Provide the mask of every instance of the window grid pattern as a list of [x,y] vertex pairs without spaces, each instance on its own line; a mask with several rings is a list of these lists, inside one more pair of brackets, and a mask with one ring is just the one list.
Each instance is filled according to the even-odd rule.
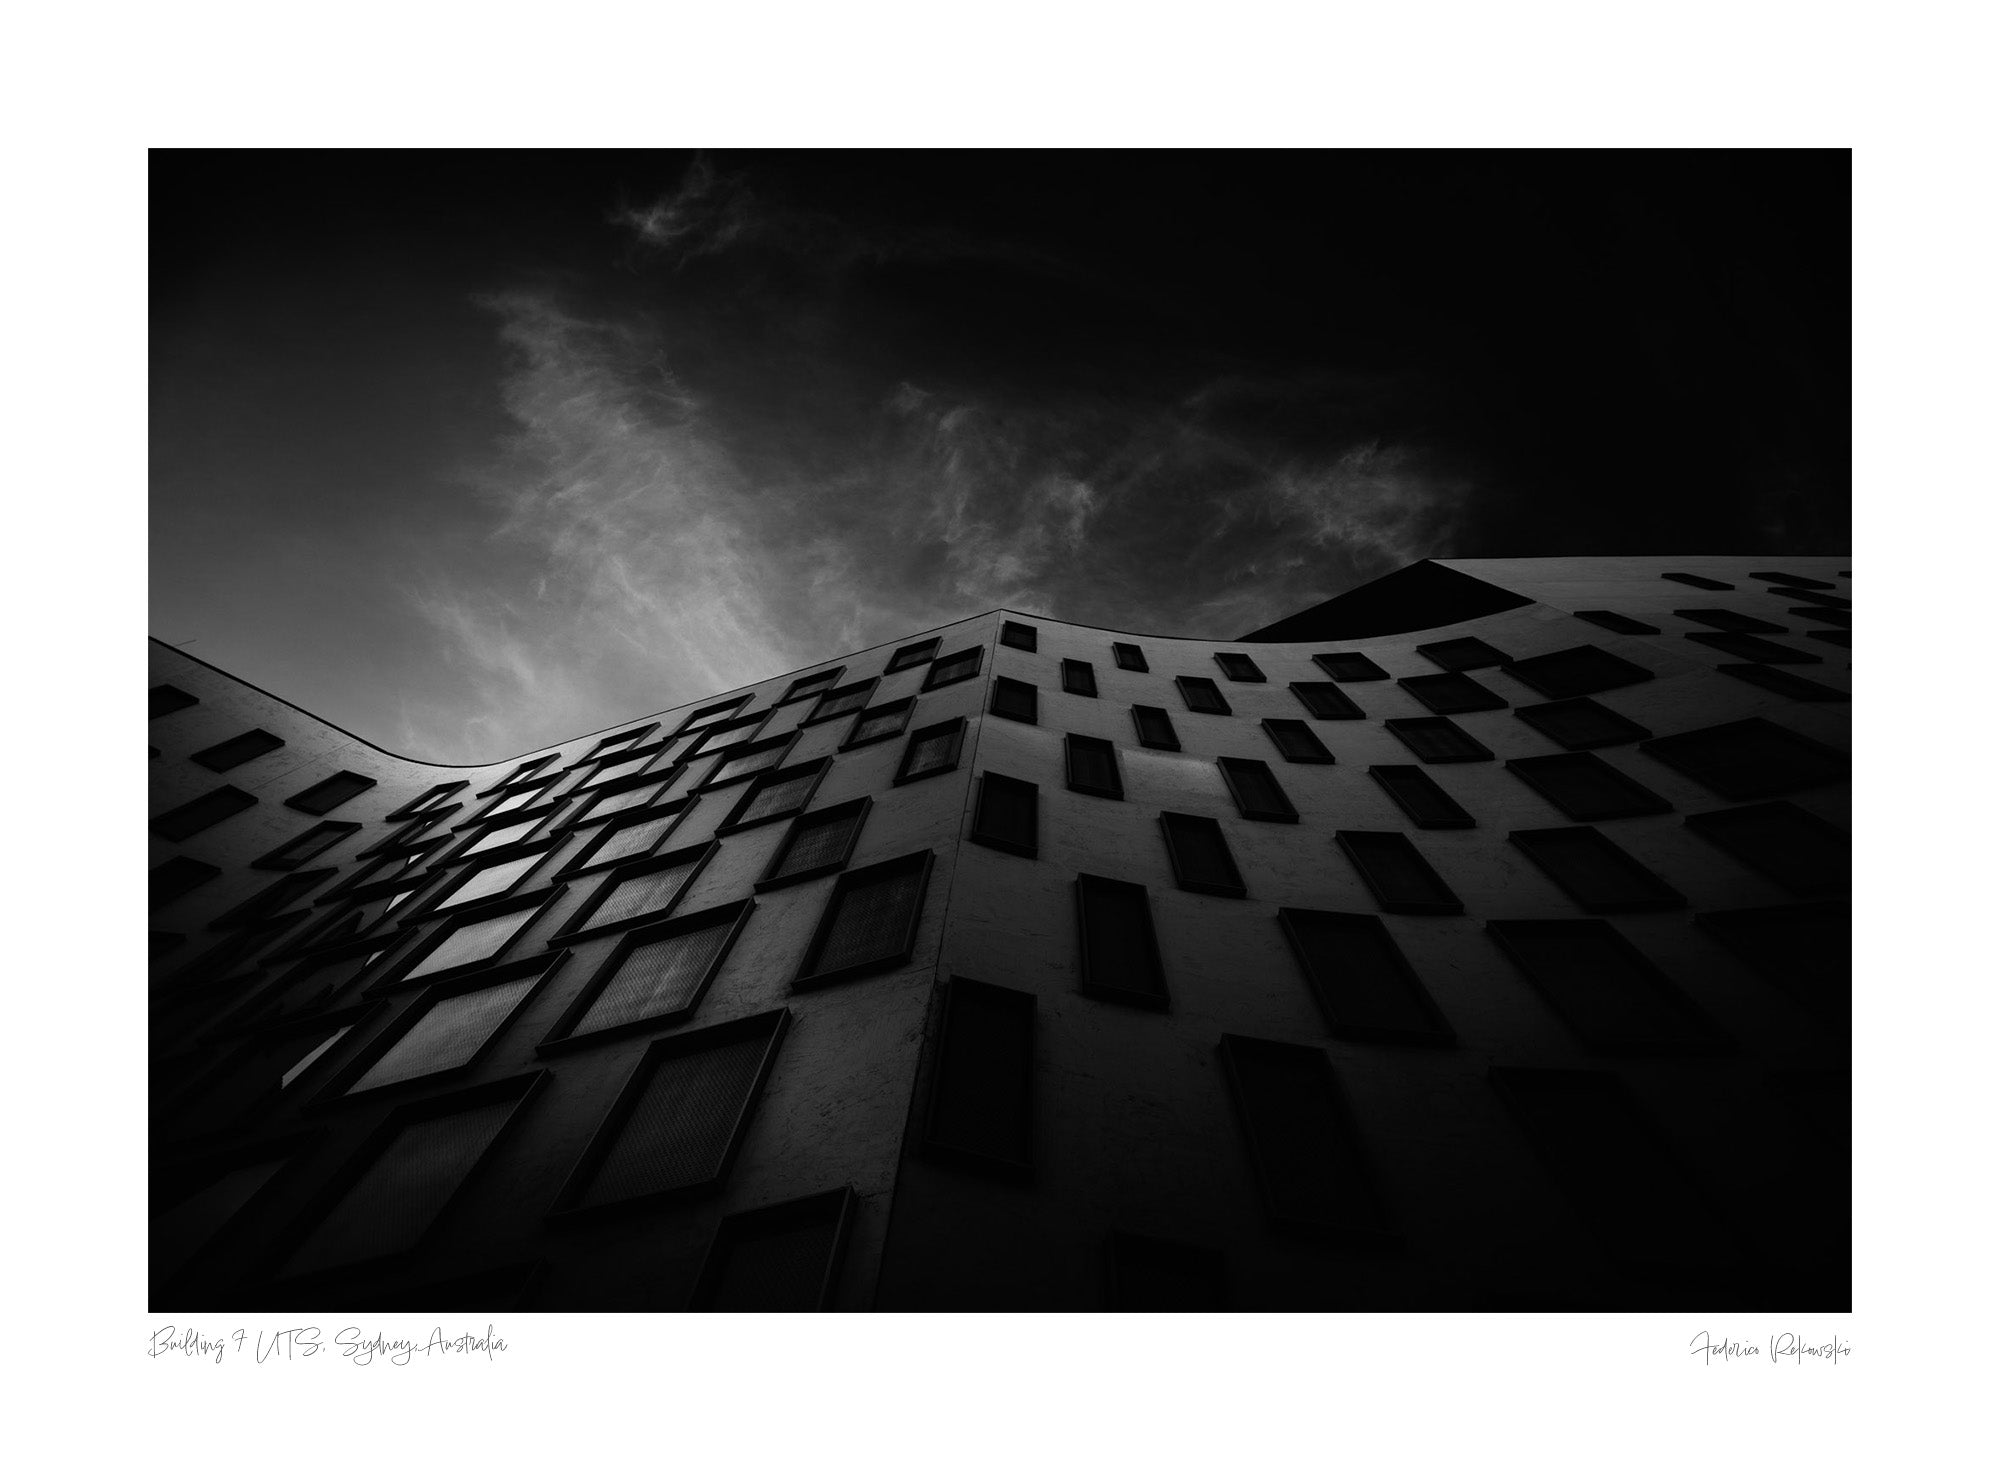
[[459,1068],[469,1062],[504,1021],[519,1007],[537,981],[531,977],[485,987],[436,1001],[349,1089],[356,1093]]
[[680,934],[641,944],[632,949],[571,1033],[581,1035],[611,1029],[637,1021],[685,1011],[701,991],[710,968],[735,928],[733,920],[715,922]]

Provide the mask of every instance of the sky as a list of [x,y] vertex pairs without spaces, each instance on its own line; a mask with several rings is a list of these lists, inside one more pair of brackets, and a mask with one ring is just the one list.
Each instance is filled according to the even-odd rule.
[[1849,160],[1847,152],[517,153],[154,151],[150,171],[150,633],[373,742],[423,761],[487,763],[996,607],[1144,633],[1231,639],[1426,556],[1849,552]]

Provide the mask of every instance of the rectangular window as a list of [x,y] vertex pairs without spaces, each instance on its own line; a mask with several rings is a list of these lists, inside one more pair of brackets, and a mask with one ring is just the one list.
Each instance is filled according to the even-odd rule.
[[1585,911],[1596,913],[1653,911],[1685,907],[1687,900],[1595,827],[1564,827],[1538,830],[1515,830],[1509,839]]
[[1660,575],[1662,579],[1693,587],[1714,591],[1726,591],[1733,590],[1733,585],[1699,575],[1681,572],[1665,572]]
[[1572,820],[1584,822],[1655,814],[1672,810],[1666,800],[1587,751],[1508,760],[1505,767]]
[[1000,632],[1000,642],[1004,646],[1032,653],[1037,651],[1038,633],[1034,627],[1010,621],[1004,621]]
[[484,858],[465,865],[463,875],[448,894],[427,911],[438,912],[465,907],[515,891],[547,854],[549,844],[542,844],[525,852],[500,854],[497,858]]
[[545,815],[543,811],[531,810],[523,814],[518,814],[484,823],[453,850],[452,860],[462,860],[476,853],[484,853],[528,838],[538,829]]
[[1764,664],[1739,664],[1727,663],[1716,666],[1717,671],[1757,687],[1802,702],[1835,703],[1851,700],[1849,693]]
[[1467,636],[1416,646],[1417,651],[1444,670],[1458,672],[1501,665],[1511,662],[1510,655],[1474,637]]
[[941,639],[934,637],[929,639],[903,646],[893,653],[883,673],[894,674],[933,661]]
[[477,814],[480,819],[489,819],[525,809],[545,794],[554,782],[536,783],[516,790],[512,790],[491,800]]
[[878,681],[873,678],[824,692],[804,723],[808,725],[857,711],[868,701]]
[[1306,764],[1334,764],[1335,758],[1306,723],[1296,719],[1265,719],[1262,723],[1267,734],[1287,761]]
[[189,759],[209,770],[223,772],[279,749],[286,745],[282,738],[261,729],[254,729],[194,753]]
[[752,780],[717,829],[719,836],[794,815],[809,804],[829,764],[828,758],[820,758],[786,770],[763,773]]
[[558,825],[565,830],[576,830],[590,824],[600,822],[620,813],[646,808],[659,799],[678,777],[683,768],[677,764],[666,772],[648,776],[632,782],[599,790],[583,799],[574,817],[564,821],[551,821],[551,831]]
[[1335,685],[1327,682],[1292,682],[1289,687],[1292,692],[1305,706],[1315,719],[1361,719],[1366,717],[1363,709]]
[[1199,713],[1216,714],[1232,714],[1230,707],[1213,681],[1205,678],[1188,676],[1178,676],[1175,682],[1188,709]]
[[1580,697],[1515,708],[1514,715],[1567,750],[1585,750],[1646,740],[1651,733],[1643,727],[1587,698]]
[[1823,662],[1821,657],[1766,637],[1726,632],[1691,632],[1686,637],[1691,641],[1703,644],[1715,650],[1757,663],[1780,664],[1818,664]]
[[1247,682],[1264,682],[1266,677],[1250,656],[1239,652],[1217,652],[1214,657],[1226,678],[1232,681]]
[[151,819],[149,825],[153,834],[173,842],[183,841],[257,804],[256,797],[233,786],[217,788]]
[[1505,673],[1552,699],[1600,693],[1649,681],[1655,677],[1653,671],[1593,645],[1583,645],[1560,651],[1516,660],[1504,667]]
[[1398,679],[1398,685],[1426,708],[1439,715],[1447,715],[1505,708],[1507,704],[1504,698],[1463,673],[1447,672]]
[[[644,772],[659,753],[660,747],[648,747],[620,753],[598,760],[574,789],[579,790],[600,787],[608,783]],[[502,801],[525,794],[526,788],[510,792]]]
[[688,1307],[693,1312],[761,1313],[822,1311],[834,1307],[839,1275],[857,1202],[851,1189],[843,1188],[723,1218],[709,1249]]
[[1108,1237],[1106,1255],[1106,1309],[1110,1312],[1202,1313],[1228,1312],[1231,1308],[1223,1252],[1114,1230]]
[[1705,628],[1739,634],[1758,635],[1776,635],[1788,632],[1785,626],[1735,611],[1723,609],[1685,609],[1675,611],[1675,616],[1700,624]]
[[632,928],[623,936],[538,1049],[544,1054],[555,1042],[602,1036],[614,1031],[622,1036],[691,1019],[756,906],[753,900],[742,900],[682,917]]
[[923,1126],[923,1154],[926,1159],[973,1167],[1002,1175],[1024,1177],[1033,1172],[1034,1086],[1036,1002],[1032,994],[958,976],[947,982]]
[[1599,919],[1490,920],[1487,931],[1590,1053],[1607,1055],[1719,1053],[1728,1046],[1703,1012],[1662,975],[1608,923]]
[[1038,854],[1038,787],[1034,784],[990,772],[983,774],[968,838],[973,842],[1024,857],[1035,858]]
[[656,722],[623,731],[602,739],[583,760],[589,760],[599,758],[611,753],[636,749],[639,743],[651,732],[660,726]]
[[1817,623],[1831,625],[1844,629],[1851,628],[1852,614],[1846,610],[1822,607],[1789,609],[1788,614]]
[[652,1042],[555,1203],[555,1214],[648,1200],[708,1195],[720,1189],[743,1141],[789,1022],[789,1014],[782,1009]]
[[375,779],[342,770],[284,801],[286,806],[318,815],[324,815],[376,785]]
[[1281,908],[1278,919],[1332,1035],[1343,1038],[1393,1043],[1453,1045],[1454,1034],[1378,916]]
[[301,867],[360,830],[362,824],[347,822],[323,822],[256,859],[251,865],[256,868],[286,870]]
[[664,919],[685,895],[713,855],[717,844],[712,841],[686,849],[628,864],[611,872],[550,942],[566,943]]
[[362,1058],[367,1067],[345,1090],[350,1095],[469,1069],[490,1048],[560,961],[546,957],[513,966],[497,977],[484,974],[436,985],[419,997],[406,1014],[389,1027]]
[[1748,577],[1767,583],[1778,584],[1794,588],[1809,589],[1835,589],[1837,584],[1785,572],[1771,571],[1751,572]]
[[197,697],[169,683],[149,687],[149,721],[200,703]]
[[1375,1244],[1389,1236],[1390,1226],[1370,1172],[1355,1126],[1326,1055],[1316,1048],[1225,1034],[1221,1042],[1222,1061],[1246,1136],[1266,1212],[1280,1227],[1309,1236]]
[[1849,882],[1851,857],[1848,837],[1838,827],[1788,802],[1778,801],[1702,813],[1685,818],[1684,826],[1793,893],[1806,895],[1838,890]]
[[1812,639],[1831,644],[1843,649],[1851,649],[1851,632],[1847,630],[1808,630],[1806,636]]
[[1461,914],[1464,906],[1404,834],[1391,832],[1339,831],[1334,838],[1381,907],[1388,912],[1411,914]]
[[387,816],[386,820],[399,820],[427,813],[434,813],[446,810],[444,803],[469,785],[465,780],[440,784],[429,789]]
[[1114,643],[1112,647],[1115,665],[1120,669],[1137,672],[1149,672],[1149,667],[1142,648],[1136,644],[1122,643]]
[[786,704],[819,693],[837,682],[844,671],[843,666],[817,672],[794,680],[779,703]]
[[928,850],[840,874],[834,886],[794,983],[794,988],[869,974],[903,966],[913,958],[933,856]]
[[1170,751],[1180,751],[1181,745],[1168,713],[1158,708],[1134,705],[1131,710],[1139,744],[1146,747]]
[[745,743],[728,750],[717,759],[700,785],[701,789],[715,789],[736,783],[756,774],[770,771],[779,766],[799,737],[799,733],[791,732],[780,736]]
[[1082,964],[1081,986],[1085,994],[1154,1009],[1166,1009],[1169,995],[1151,917],[1147,890],[1143,885],[1083,874],[1075,882]]
[[1115,746],[1107,740],[1074,734],[1065,736],[1066,784],[1070,790],[1111,799],[1122,799],[1123,793]]
[[1385,680],[1390,678],[1388,672],[1377,665],[1367,655],[1357,652],[1334,652],[1313,655],[1313,661],[1333,680],[1339,682],[1355,682]]
[[659,807],[650,807],[619,815],[600,825],[580,853],[567,864],[558,877],[569,878],[651,855],[668,836],[692,803],[684,799]]
[[220,875],[221,869],[214,865],[177,855],[152,868],[149,875],[149,910],[158,910]]
[[1264,761],[1246,758],[1219,757],[1217,765],[1242,815],[1249,819],[1296,823],[1298,815],[1277,779]]
[[1483,761],[1495,759],[1490,750],[1448,719],[1439,717],[1390,718],[1383,723],[1420,761],[1432,764]]
[[293,873],[269,883],[251,897],[214,919],[208,926],[212,928],[237,926],[257,922],[285,908],[333,874],[333,869],[317,869],[309,871]]
[[1174,812],[1161,812],[1160,821],[1178,886],[1185,890],[1232,897],[1245,897],[1247,891],[1231,854],[1219,823],[1215,819]]
[[1038,693],[1036,685],[1002,676],[996,676],[990,701],[990,711],[995,715],[1030,724],[1038,724]]
[[1094,697],[1098,694],[1092,665],[1087,662],[1073,659],[1064,659],[1061,664],[1062,685],[1065,692],[1077,695]]
[[707,725],[720,719],[734,716],[738,710],[749,702],[751,696],[745,693],[697,710],[689,714],[674,732],[676,738],[697,727]]
[[506,902],[450,915],[415,947],[412,960],[399,977],[402,983],[453,971],[465,971],[498,962],[549,901],[547,890],[526,894]]
[[700,732],[679,758],[684,761],[705,754],[744,744],[754,739],[768,716],[756,716],[751,718],[716,725]]
[[1851,609],[1851,600],[1833,594],[1786,587],[1769,588],[1769,593],[1795,601],[1837,610]]
[[899,785],[956,770],[965,724],[963,716],[951,720],[917,730],[911,735],[893,784]]
[[1598,627],[1627,635],[1657,635],[1662,631],[1657,627],[1609,610],[1578,610],[1575,616]]
[[508,772],[496,783],[483,791],[480,795],[491,795],[533,774],[558,759],[555,755],[551,754],[525,761]]
[[1849,774],[1845,758],[1833,749],[1760,718],[1751,718],[1718,726],[1650,739],[1640,749],[1710,790],[1735,801],[1783,795],[1841,781]]
[[977,646],[935,660],[922,688],[927,692],[972,678],[979,672],[982,650]]
[[1476,820],[1419,768],[1405,765],[1379,765],[1369,767],[1369,774],[1416,826],[1426,829],[1462,829],[1476,826]]
[[792,822],[755,887],[759,892],[834,873],[844,868],[853,853],[872,803],[865,797],[801,815]]
[[905,698],[865,710],[858,717],[840,749],[848,750],[900,736],[906,729],[916,702],[914,696]]
[[1720,911],[1699,915],[1696,922],[1750,967],[1837,1029],[1846,1030],[1851,1022],[1851,909],[1842,901]]

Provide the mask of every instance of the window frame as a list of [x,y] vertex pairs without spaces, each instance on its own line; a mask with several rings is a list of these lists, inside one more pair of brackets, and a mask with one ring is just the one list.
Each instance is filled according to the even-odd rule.
[[[855,723],[837,748],[843,752],[897,738],[906,733],[917,704],[917,697],[913,695],[875,705],[865,706],[855,712]],[[865,720],[900,710],[900,719],[892,729],[875,731],[863,737],[860,733]]]
[[1443,671],[1435,673],[1398,678],[1396,684],[1434,716],[1444,716],[1475,713],[1508,708],[1509,702],[1488,686],[1459,671]]
[[[742,789],[737,799],[714,830],[717,838],[800,815],[808,810],[831,765],[832,758],[823,756],[788,767],[776,767],[757,773],[742,783]],[[745,813],[757,797],[769,787],[800,780],[809,782],[803,800],[793,809],[746,818]]]
[[[858,712],[867,707],[881,680],[878,676],[843,684],[831,685],[819,693],[812,709],[800,720],[800,730]],[[858,693],[859,697],[852,706],[839,710],[828,710],[825,703],[830,700],[843,700]]]
[[[802,736],[802,731],[796,729],[779,735],[746,741],[721,751],[702,779],[690,789],[699,793],[739,784],[774,771],[787,769],[784,758],[794,749]],[[771,765],[748,771],[724,771],[731,763],[767,753],[775,747],[779,749],[779,760]]]
[[494,796],[508,789],[521,779],[528,778],[559,759],[557,754],[550,753],[526,759],[503,775],[499,781],[475,794],[479,798]]
[[[1138,744],[1145,748],[1179,753],[1184,748],[1172,723],[1170,713],[1160,707],[1132,705],[1130,711]],[[1149,737],[1142,712],[1158,715],[1164,724],[1166,739],[1162,740]]]
[[[1164,810],[1158,816],[1177,887],[1181,890],[1225,897],[1248,898],[1248,891],[1218,819]],[[1176,825],[1190,825],[1203,824],[1212,829],[1220,845],[1224,860],[1235,877],[1233,885],[1194,879],[1183,870],[1181,857],[1172,828]]]
[[[1019,1182],[1029,1181],[1034,1176],[1038,1117],[1035,1075],[1039,1012],[1035,993],[956,974],[943,984],[935,1043],[926,1062],[924,1103],[918,1153],[924,1161],[970,1170]],[[1016,1054],[1024,1104],[1020,1116],[1025,1154],[1019,1158],[952,1142],[939,1134],[940,1115],[944,1108],[944,1074],[952,1055],[954,1029],[968,1018],[977,1018],[965,1013],[983,1003],[994,1010],[1010,1006],[1016,1020],[1024,1013],[1027,1038]]]
[[[1294,681],[1289,683],[1288,688],[1304,707],[1312,720],[1358,720],[1367,718],[1367,712],[1332,681]],[[1323,709],[1313,703],[1313,696],[1331,696],[1335,702],[1332,709]]]
[[1475,669],[1498,667],[1510,663],[1513,657],[1506,652],[1474,636],[1466,635],[1414,646],[1415,651],[1444,671],[1461,673]]
[[1036,627],[1012,621],[1003,621],[1000,629],[999,640],[1000,645],[1029,653],[1038,653],[1038,632]]
[[[1033,860],[1039,860],[1039,784],[991,771],[981,773],[972,815],[965,839],[992,849]],[[1026,787],[1030,794],[1028,802],[1031,841],[1024,844],[981,830],[989,782],[995,780],[1017,787]]]
[[[1233,710],[1228,701],[1214,681],[1206,677],[1177,675],[1174,682],[1183,699],[1185,708],[1192,713],[1226,715],[1233,715]],[[1203,693],[1212,694],[1217,702],[1216,706],[1202,706],[1194,703],[1197,696]]]
[[[1574,824],[1558,827],[1509,830],[1508,840],[1580,909],[1590,914],[1668,911],[1688,907],[1688,900],[1650,868],[1592,824]],[[1549,844],[1565,840],[1588,846],[1595,857],[1618,868],[1637,886],[1650,888],[1649,892],[1621,898],[1586,898],[1558,871],[1559,863],[1539,850]]]
[[[1382,918],[1376,914],[1351,913],[1281,906],[1275,915],[1289,948],[1331,1037],[1380,1044],[1449,1048],[1457,1046],[1456,1033]],[[1388,974],[1427,1017],[1423,1027],[1413,1028],[1358,1022],[1344,1016],[1336,1004],[1332,987],[1339,980],[1340,970],[1322,968],[1309,956],[1306,931],[1308,921],[1344,926],[1357,931],[1385,953]]]
[[1717,671],[1760,690],[1780,695],[1798,703],[1837,703],[1851,701],[1851,693],[1819,683],[1763,663],[1724,663],[1712,667]]
[[1212,656],[1225,679],[1233,683],[1267,683],[1269,679],[1248,653],[1217,651]]
[[[366,992],[370,998],[406,989],[418,989],[437,981],[503,964],[516,946],[567,891],[562,883],[481,903],[422,920],[412,927],[422,929],[385,968]],[[531,915],[488,956],[407,979],[406,972],[417,968],[458,930],[475,924],[505,917],[527,909]]]
[[[1266,762],[1256,758],[1223,756],[1216,759],[1218,770],[1241,816],[1249,820],[1292,824],[1299,822],[1299,815],[1282,784]],[[1254,778],[1260,773],[1270,781],[1268,790],[1274,793],[1281,809],[1276,811],[1252,810],[1246,791],[1247,782],[1239,781],[1239,777]]]
[[1115,667],[1127,671],[1141,673],[1150,673],[1150,667],[1147,661],[1142,647],[1134,643],[1113,642],[1112,647]]
[[1334,683],[1357,683],[1392,679],[1389,672],[1377,664],[1367,655],[1358,651],[1331,651],[1313,654],[1312,661]]
[[[1734,1053],[1737,1047],[1705,1009],[1653,963],[1615,925],[1602,918],[1565,919],[1496,919],[1485,922],[1484,930],[1585,1054],[1606,1057],[1651,1056],[1721,1057]],[[1591,935],[1628,968],[1636,982],[1649,988],[1665,1004],[1675,1009],[1698,1035],[1682,1038],[1669,1037],[1609,1040],[1586,1032],[1538,973],[1523,931],[1550,925],[1590,925]]]
[[[1266,735],[1283,760],[1289,763],[1326,765],[1337,764],[1336,757],[1320,740],[1307,721],[1289,717],[1266,717],[1260,723]],[[1285,727],[1285,733],[1303,736],[1315,748],[1296,755],[1287,747],[1279,731],[1273,727]]]
[[914,641],[900,646],[893,652],[881,673],[882,678],[909,670],[934,661],[942,641],[942,635],[934,635],[927,639]]
[[[1065,786],[1067,790],[1108,800],[1124,801],[1122,769],[1119,764],[1116,744],[1108,739],[1071,732],[1064,734],[1064,764]],[[1088,750],[1101,750],[1108,756],[1110,777],[1108,785],[1098,785],[1078,780],[1076,754],[1080,743]]]
[[[202,834],[260,804],[258,797],[230,784],[224,784],[149,818],[150,834],[172,843],[180,844]],[[194,821],[198,816],[208,818],[181,831],[182,823]],[[206,809],[198,814],[192,810],[198,807]],[[208,811],[215,811],[216,815],[208,816]]]
[[[569,918],[545,940],[551,948],[563,947],[670,919],[720,848],[720,840],[712,839],[707,842],[612,867]],[[663,907],[618,919],[603,925],[591,926],[590,919],[620,883],[684,863],[694,864],[679,888]]]
[[[211,745],[189,755],[189,761],[210,771],[225,773],[283,748],[287,744],[284,739],[260,727],[253,728]],[[262,747],[231,759],[223,753],[246,742]]]
[[[1152,912],[1148,887],[1142,883],[1079,872],[1073,882],[1078,941],[1079,992],[1091,998],[1150,1010],[1165,1011],[1170,1008],[1170,994]],[[1144,934],[1141,962],[1148,966],[1158,991],[1133,988],[1093,979],[1090,955],[1090,898],[1092,889],[1099,890],[1098,896],[1135,902],[1143,917]]]
[[1060,661],[1061,687],[1064,693],[1095,699],[1098,695],[1093,665],[1087,660],[1065,658]]
[[[1675,809],[1669,800],[1590,751],[1578,751],[1531,757],[1513,758],[1503,763],[1509,772],[1572,822],[1591,823],[1670,813]],[[1612,811],[1581,812],[1573,799],[1567,803],[1551,792],[1544,770],[1571,766],[1591,768],[1624,791],[1630,803],[1626,806]]]
[[[1477,827],[1477,819],[1419,766],[1405,763],[1373,764],[1368,769],[1369,776],[1413,825],[1422,830],[1462,830]],[[1401,792],[1395,784],[1397,778],[1421,779],[1438,797],[1455,809],[1453,813],[1429,814],[1420,812]]]
[[[1586,695],[1581,695],[1513,707],[1513,714],[1543,737],[1568,751],[1583,751],[1642,742],[1652,736],[1651,731]],[[1600,718],[1604,728],[1599,733],[1559,734],[1555,728],[1563,715],[1579,712],[1588,706],[1588,713]]]
[[[897,787],[955,772],[959,769],[966,729],[966,717],[958,716],[911,730],[891,786]],[[946,736],[950,737],[950,752],[947,764],[912,773],[909,769],[921,742]]]
[[819,1277],[815,1301],[804,1312],[829,1311],[835,1301],[852,1230],[858,1219],[859,1201],[851,1187],[843,1187],[723,1216],[718,1223],[705,1254],[686,1309],[690,1312],[715,1312],[729,1258],[744,1238],[776,1233],[830,1229],[827,1261]]
[[[839,873],[847,868],[857,848],[872,807],[872,797],[864,796],[821,808],[812,808],[796,814],[765,865],[763,873],[753,884],[753,892],[761,893]],[[777,872],[788,856],[801,830],[842,820],[851,815],[855,817],[844,848],[834,861],[809,869],[783,874]]]
[[[1382,912],[1426,916],[1462,916],[1465,905],[1406,833],[1391,831],[1367,831],[1346,829],[1337,831],[1333,839]],[[1372,862],[1368,848],[1380,848],[1389,856],[1407,856],[1410,871],[1433,890],[1433,897],[1410,898],[1392,896],[1377,874],[1378,866]]]
[[1503,673],[1552,701],[1585,698],[1650,682],[1658,678],[1655,671],[1594,644],[1588,643],[1516,659],[1502,667]]
[[[1496,754],[1448,717],[1431,716],[1427,717],[1394,717],[1383,720],[1383,725],[1418,761],[1426,765],[1439,764],[1465,764],[1494,761]],[[1411,738],[1420,733],[1436,734],[1461,739],[1465,744],[1463,749],[1444,754],[1427,751]]]
[[[1640,751],[1711,793],[1732,801],[1764,801],[1843,782],[1851,777],[1851,757],[1834,747],[1817,741],[1756,715],[1735,721],[1652,738],[1640,744]],[[1765,779],[1750,785],[1745,771],[1713,758],[1704,763],[1699,750],[1705,737],[1717,737],[1729,732],[1763,738],[1774,752],[1783,744],[1794,773],[1776,780]],[[1801,774],[1795,768],[1807,765],[1814,767]]]
[[754,692],[741,692],[736,695],[690,711],[663,742],[669,744],[696,729],[709,730],[715,727],[706,723],[718,715],[730,720],[743,718],[736,713],[754,700]]
[[[947,655],[941,655],[932,661],[920,693],[926,693],[975,679],[979,676],[983,663],[983,645],[974,645]],[[941,678],[939,672],[956,668],[960,664],[968,664],[972,667],[963,675],[953,675],[949,678]]]
[[[445,814],[456,812],[457,806],[446,807],[441,804],[449,801],[471,784],[466,780],[438,783],[383,817],[384,821],[401,821],[427,812]],[[425,804],[435,797],[440,805],[427,808]]]
[[[324,820],[256,858],[248,865],[254,869],[265,870],[292,871],[303,867],[363,829],[363,823]],[[303,856],[298,856],[294,850],[300,845],[327,834],[333,834],[330,841]]]
[[[577,943],[603,937],[616,938],[616,943],[535,1046],[536,1058],[547,1058],[689,1023],[700,1013],[701,1005],[758,906],[755,898],[749,897],[683,915],[597,930],[577,936]],[[716,927],[728,928],[681,1009],[652,1013],[584,1033],[574,1033],[635,952],[642,948]],[[699,873],[687,879],[690,887]]]
[[[343,769],[324,778],[304,790],[285,799],[283,805],[321,817],[374,789],[379,783],[376,778]],[[314,794],[343,782],[350,785],[359,782],[351,792],[331,800],[313,801]]]
[[[617,813],[596,824],[579,845],[577,838],[569,838],[567,846],[575,849],[553,876],[559,884],[656,855],[699,799],[691,795],[661,804],[654,804]],[[657,819],[664,824],[659,836],[643,851],[624,855],[596,866],[588,866],[591,858],[616,835],[627,827]]]
[[841,664],[824,671],[817,671],[795,679],[777,703],[778,708],[800,700],[814,698],[828,690],[836,688],[847,667]]
[[[551,829],[565,832],[580,831],[626,813],[654,808],[661,805],[661,794],[674,786],[685,768],[685,763],[674,763],[662,770],[623,779],[573,793],[561,802],[561,806],[575,809],[570,815],[559,820],[552,816],[549,823]],[[601,811],[603,803],[648,785],[655,786],[654,795],[638,805]]]
[[[987,709],[989,714],[1021,723],[1034,725],[1039,723],[1039,699],[1038,686],[1031,682],[996,674],[993,678]],[[1003,692],[1018,696],[1024,693],[1027,702],[1025,715],[1002,704]]]
[[[789,986],[792,991],[804,992],[900,968],[914,962],[936,856],[929,848],[840,872],[822,905],[821,912]],[[894,951],[820,974],[812,973],[834,928],[842,901],[852,889],[900,878],[914,871],[916,875],[916,893],[907,922]]]

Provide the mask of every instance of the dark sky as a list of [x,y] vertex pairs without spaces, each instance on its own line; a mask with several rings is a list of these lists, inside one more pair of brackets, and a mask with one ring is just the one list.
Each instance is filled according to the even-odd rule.
[[386,747],[429,760],[491,760],[995,606],[1144,632],[1234,637],[1423,556],[1849,550],[1849,154],[1709,153],[154,153],[151,169],[151,632]]

